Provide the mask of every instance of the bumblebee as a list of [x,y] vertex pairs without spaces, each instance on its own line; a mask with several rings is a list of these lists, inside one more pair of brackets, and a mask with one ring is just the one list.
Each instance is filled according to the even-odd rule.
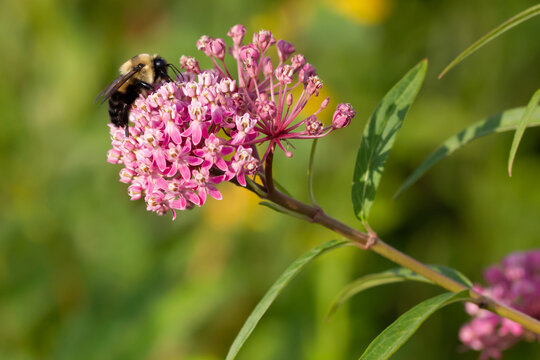
[[111,123],[118,127],[124,127],[126,137],[129,137],[129,111],[136,98],[142,93],[147,91],[154,90],[154,86],[162,81],[172,81],[168,74],[168,67],[173,66],[156,54],[152,56],[148,54],[140,54],[123,63],[119,69],[120,75],[98,95],[95,102],[102,98],[101,104],[108,100],[108,110]]

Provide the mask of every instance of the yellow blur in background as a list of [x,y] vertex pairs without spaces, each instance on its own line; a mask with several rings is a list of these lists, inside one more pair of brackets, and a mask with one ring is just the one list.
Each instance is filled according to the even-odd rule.
[[339,0],[337,1],[327,1],[327,4],[332,7],[343,16],[356,22],[363,24],[372,25],[379,24],[387,19],[390,14],[393,5],[391,0]]

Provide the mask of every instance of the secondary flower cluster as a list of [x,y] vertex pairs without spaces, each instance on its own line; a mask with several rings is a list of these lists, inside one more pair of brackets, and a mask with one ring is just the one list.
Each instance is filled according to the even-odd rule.
[[[182,56],[179,63],[184,72],[174,82],[164,83],[148,96],[139,95],[130,110],[129,119],[131,124],[127,138],[123,130],[109,124],[113,148],[108,153],[108,162],[124,164],[120,173],[120,181],[129,184],[128,192],[132,200],[144,198],[148,210],[162,215],[172,210],[175,219],[176,211],[203,205],[208,195],[221,200],[221,195],[214,185],[224,181],[233,181],[245,187],[247,176],[264,175],[262,164],[269,154],[279,147],[290,157],[289,139],[312,139],[324,136],[336,129],[347,126],[356,113],[349,104],[338,104],[331,125],[326,127],[316,116],[330,103],[328,97],[321,102],[318,110],[306,116],[299,116],[310,99],[318,95],[323,83],[316,74],[315,69],[301,54],[292,55],[295,51],[294,46],[283,40],[276,41],[269,31],[262,30],[254,34],[252,42],[246,45],[241,44],[246,31],[242,24],[231,27],[229,34],[234,44],[228,50],[224,40],[202,36],[197,43],[197,48],[210,57],[215,67],[202,71],[196,58]],[[233,78],[224,61],[228,52],[235,58],[237,79]],[[267,53],[275,45],[280,63],[275,65]],[[267,144],[263,157],[259,157],[257,145]]]
[[[540,250],[530,251],[531,252],[514,253],[504,258],[501,264],[489,267],[484,273],[484,277],[489,285],[485,287],[478,285],[474,287],[478,292],[512,307],[535,318],[540,320]],[[538,339],[538,337],[524,329],[521,325],[483,309],[472,303],[466,303],[466,310],[473,318],[470,322],[464,325],[459,332],[459,337],[464,344],[474,350],[481,351],[480,359],[501,358],[502,351],[509,348],[522,339]]]

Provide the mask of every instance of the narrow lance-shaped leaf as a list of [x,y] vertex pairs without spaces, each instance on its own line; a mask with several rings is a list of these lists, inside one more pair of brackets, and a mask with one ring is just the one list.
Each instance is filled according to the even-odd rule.
[[467,301],[471,300],[468,296],[468,289],[462,292],[456,293],[445,293],[427,300],[417,305],[402,315],[373,340],[360,358],[360,360],[382,360],[387,359],[392,355],[416,332],[420,325],[436,311],[449,304],[460,301]]
[[[333,302],[328,313],[327,317],[330,317],[342,305],[352,297],[363,291],[377,286],[406,281],[418,281],[432,284],[431,281],[409,269],[400,267],[392,269],[382,272],[363,276],[345,286]],[[429,267],[438,272],[468,287],[472,287],[472,283],[467,277],[457,270],[448,267],[437,265],[430,265]]]
[[230,360],[235,359],[238,353],[262,317],[279,294],[288,283],[308,264],[317,257],[324,253],[342,246],[349,243],[348,241],[342,241],[332,240],[314,248],[304,254],[289,266],[270,288],[255,308],[248,318],[231,346],[227,355],[226,360]]
[[519,125],[514,135],[514,136],[509,156],[508,164],[508,168],[509,176],[512,177],[512,172],[513,164],[517,151],[519,144],[527,126],[531,120],[534,110],[537,106],[540,100],[540,89],[535,92],[535,93],[531,99],[519,123]]
[[532,17],[540,14],[540,4],[537,4],[519,13],[506,21],[485,35],[465,50],[444,69],[439,76],[439,79],[443,77],[447,72],[481,47],[495,38],[508,30]]
[[384,97],[371,116],[364,130],[357,156],[353,180],[352,193],[352,198],[355,214],[361,221],[366,222],[371,207],[388,157],[394,143],[395,139],[409,108],[416,96],[422,84],[427,68],[427,59],[418,64],[405,75]]
[[[514,130],[518,127],[525,111],[524,107],[508,110],[475,123],[453,136],[449,138],[439,147],[428,156],[424,161],[406,180],[393,197],[396,198],[406,189],[414,183],[432,167],[440,161],[460,148],[465,145],[476,139],[490,134]],[[540,109],[536,109],[528,122],[529,127],[540,125]]]

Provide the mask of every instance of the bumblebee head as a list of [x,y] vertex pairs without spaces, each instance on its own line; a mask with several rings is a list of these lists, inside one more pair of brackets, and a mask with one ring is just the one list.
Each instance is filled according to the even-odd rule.
[[162,80],[162,79],[166,80],[170,80],[170,78],[167,71],[168,67],[168,65],[166,61],[161,57],[158,55],[156,53],[153,57],[153,66],[155,73],[155,81]]

